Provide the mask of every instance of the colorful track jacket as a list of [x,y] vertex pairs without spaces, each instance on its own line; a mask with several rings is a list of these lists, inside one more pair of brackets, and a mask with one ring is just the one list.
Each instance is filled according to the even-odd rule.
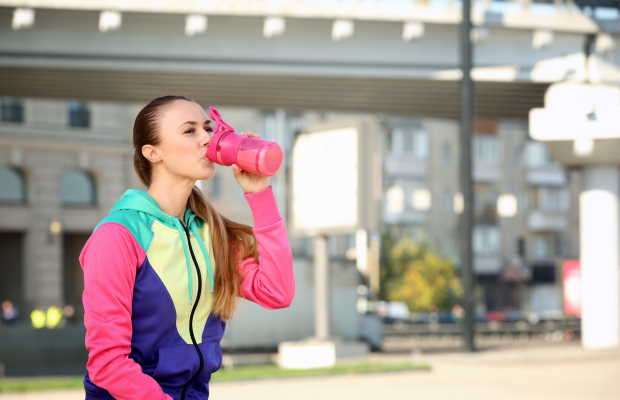
[[[80,253],[79,260],[84,276],[83,306],[86,331],[85,342],[88,353],[84,383],[87,399],[151,400],[208,399],[210,375],[221,367],[222,355],[220,344],[227,323],[211,312],[214,297],[213,288],[215,265],[208,225],[188,207],[184,214],[184,221],[163,212],[157,203],[146,191],[129,188],[114,205],[107,216],[98,223]],[[258,259],[246,258],[237,265],[243,280],[238,295],[269,309],[288,307],[294,297],[295,287],[291,250],[285,223],[280,216],[271,186],[257,193],[244,194],[254,218],[253,232],[257,241]]]

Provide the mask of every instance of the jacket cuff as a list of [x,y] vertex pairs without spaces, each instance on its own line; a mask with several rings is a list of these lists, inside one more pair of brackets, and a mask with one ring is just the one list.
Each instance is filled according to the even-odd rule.
[[244,196],[250,207],[253,217],[255,227],[261,227],[270,225],[278,222],[281,218],[272,189],[271,185],[261,191],[254,193],[244,193]]

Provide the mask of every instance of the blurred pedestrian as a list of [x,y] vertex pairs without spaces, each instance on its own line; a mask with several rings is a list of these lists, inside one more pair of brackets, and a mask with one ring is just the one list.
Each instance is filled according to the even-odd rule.
[[18,321],[19,315],[18,309],[15,306],[12,301],[8,300],[4,300],[2,304],[1,316],[0,317],[3,324],[8,325],[12,325]]
[[77,314],[74,306],[69,304],[63,307],[63,319],[69,324],[73,324],[77,322]]
[[47,309],[46,318],[46,324],[47,328],[51,329],[58,328],[61,324],[63,315],[60,307],[52,306]]
[[451,312],[453,317],[456,321],[460,321],[463,317],[464,315],[464,311],[463,307],[459,304],[455,304],[452,308]]
[[45,327],[46,323],[46,313],[42,308],[38,307],[34,309],[33,309],[30,315],[31,319],[32,326],[36,329],[40,329]]

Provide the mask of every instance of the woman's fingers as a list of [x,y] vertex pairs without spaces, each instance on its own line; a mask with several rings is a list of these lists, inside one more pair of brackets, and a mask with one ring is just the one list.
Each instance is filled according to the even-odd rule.
[[260,138],[261,136],[262,135],[250,132],[243,132],[239,135],[246,136],[256,138]]

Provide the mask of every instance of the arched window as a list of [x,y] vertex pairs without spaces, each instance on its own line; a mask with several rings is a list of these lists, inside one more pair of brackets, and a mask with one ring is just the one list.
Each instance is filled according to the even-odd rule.
[[96,205],[96,187],[94,179],[88,172],[73,170],[64,173],[62,180],[62,185],[61,189],[62,193],[62,204],[70,206],[79,205]]
[[0,189],[0,203],[7,204],[22,204],[26,203],[26,194],[25,181],[22,172],[17,169],[8,167],[0,168]]

